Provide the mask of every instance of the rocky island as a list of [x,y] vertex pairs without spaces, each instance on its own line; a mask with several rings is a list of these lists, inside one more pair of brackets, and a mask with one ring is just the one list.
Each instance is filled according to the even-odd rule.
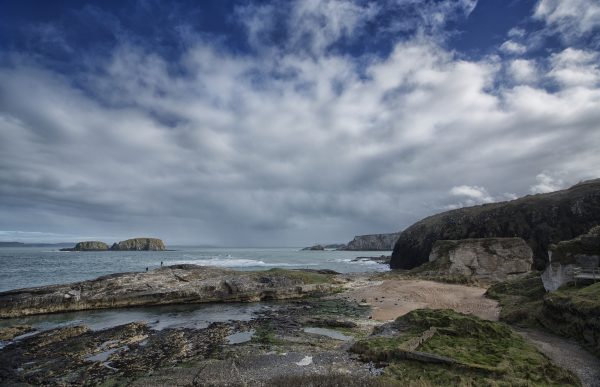
[[164,251],[166,248],[162,240],[155,238],[133,238],[113,244],[110,248],[106,243],[99,241],[91,241],[79,242],[72,248],[63,248],[59,251],[106,251],[110,250],[115,251]]

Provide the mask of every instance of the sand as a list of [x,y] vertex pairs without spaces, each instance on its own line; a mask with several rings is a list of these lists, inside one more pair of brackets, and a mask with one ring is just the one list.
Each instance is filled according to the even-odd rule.
[[413,280],[394,279],[379,281],[358,281],[347,291],[337,296],[361,303],[367,302],[372,308],[372,319],[380,321],[392,320],[413,310],[421,308],[444,309],[452,309],[458,312],[472,314],[487,320],[497,321],[500,309],[497,302],[484,296],[486,289],[478,287],[441,283],[423,280]]

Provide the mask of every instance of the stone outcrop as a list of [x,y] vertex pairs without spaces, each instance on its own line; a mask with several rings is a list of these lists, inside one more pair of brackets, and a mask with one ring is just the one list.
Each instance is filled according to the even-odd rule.
[[303,251],[321,251],[325,250],[325,247],[319,244],[310,247],[306,247],[301,250]]
[[429,257],[429,261],[437,263],[439,268],[447,274],[468,276],[483,280],[502,281],[514,276],[529,273],[533,262],[533,254],[531,249],[522,238],[482,238],[480,239],[448,240],[436,240]]
[[155,238],[134,238],[130,239],[116,243],[111,246],[111,250],[128,251],[165,251],[165,246],[162,240]]
[[566,283],[575,281],[576,271],[578,269],[588,272],[594,270],[598,270],[600,263],[600,226],[595,226],[587,233],[570,240],[560,242],[549,247],[550,251],[549,263],[542,275],[542,279],[545,289],[549,291],[554,291]]
[[378,257],[371,257],[363,256],[352,259],[352,262],[375,262],[380,264],[384,264],[388,265],[390,261],[391,257],[391,256],[382,255]]
[[10,291],[0,293],[0,318],[16,317],[37,314],[95,309],[150,305],[159,305],[181,303],[233,302],[247,302],[268,299],[278,299],[295,298],[322,293],[336,289],[340,286],[334,279],[335,275],[277,269],[257,272],[240,272],[231,270],[191,265],[175,265],[160,268],[149,272],[113,274],[86,281],[62,285],[56,285]]
[[471,238],[506,237],[521,237],[529,244],[534,254],[534,267],[541,270],[545,268],[548,261],[548,248],[550,244],[569,239],[588,231],[591,227],[597,224],[600,217],[600,178],[580,183],[566,190],[544,194],[532,195],[511,201],[487,204],[448,211],[424,219],[412,225],[401,233],[395,245],[390,266],[394,268],[410,269],[428,261],[429,254],[436,240],[453,240]]
[[344,247],[340,248],[340,250],[360,251],[388,251],[392,250],[394,245],[400,234],[401,233],[391,233],[389,234],[379,234],[361,235],[357,236]]

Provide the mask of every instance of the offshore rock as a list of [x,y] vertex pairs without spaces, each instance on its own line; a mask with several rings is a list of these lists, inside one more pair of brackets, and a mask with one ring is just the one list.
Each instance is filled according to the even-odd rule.
[[112,244],[111,250],[136,251],[165,251],[165,246],[162,240],[155,238],[134,238]]
[[451,275],[457,274],[485,280],[498,281],[503,281],[511,277],[528,273],[531,269],[533,261],[533,252],[522,238],[482,238],[480,239],[448,240],[436,241],[429,257],[429,261],[438,263],[441,269]]
[[471,238],[506,237],[521,237],[529,244],[534,254],[534,267],[541,270],[545,268],[548,261],[548,248],[550,244],[575,237],[585,232],[598,223],[600,216],[600,178],[580,183],[566,190],[544,194],[532,195],[511,201],[487,204],[448,211],[424,219],[414,224],[401,233],[395,246],[390,265],[393,269],[397,268],[410,269],[428,261],[429,254],[434,243],[438,240],[453,240]]
[[106,243],[99,241],[83,241],[76,244],[74,248],[64,248],[60,251],[107,251],[109,247]]
[[377,234],[361,235],[357,236],[344,247],[340,248],[340,250],[360,251],[388,251],[392,250],[394,245],[399,237],[400,233],[391,233],[389,234]]
[[301,250],[303,251],[321,251],[325,250],[325,247],[319,244],[310,247],[306,247]]
[[0,293],[0,318],[16,317],[37,314],[95,309],[150,305],[160,305],[180,303],[234,302],[249,302],[270,299],[298,298],[333,291],[341,287],[334,275],[308,272],[276,269],[257,272],[240,272],[226,269],[189,265],[174,265],[164,267],[148,272],[112,274],[92,280],[67,284],[15,290]]

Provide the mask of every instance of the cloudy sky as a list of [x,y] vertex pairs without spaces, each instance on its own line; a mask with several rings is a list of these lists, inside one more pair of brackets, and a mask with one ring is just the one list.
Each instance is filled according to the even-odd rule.
[[162,237],[167,243],[254,246],[300,246],[318,242],[345,242],[356,234],[398,231],[423,217],[451,208],[497,201],[564,188],[579,181],[600,176],[600,0],[479,0],[183,1],[172,4],[161,1],[12,1],[0,4],[0,240],[61,241],[95,238],[111,241],[141,235]]

